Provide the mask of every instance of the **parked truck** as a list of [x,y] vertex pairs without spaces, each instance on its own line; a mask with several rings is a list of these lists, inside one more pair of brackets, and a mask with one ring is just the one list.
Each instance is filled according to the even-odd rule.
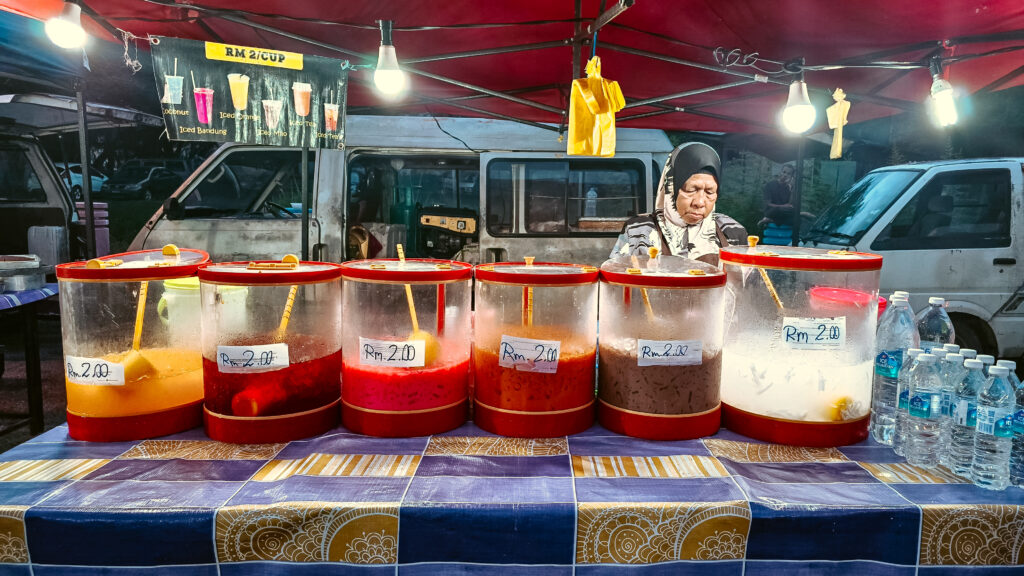
[[471,262],[514,260],[529,256],[547,260],[598,264],[606,258],[627,217],[653,209],[653,190],[672,145],[663,130],[618,129],[615,158],[568,157],[556,132],[507,121],[466,118],[355,116],[346,117],[344,149],[309,150],[307,166],[303,167],[301,150],[225,143],[180,186],[139,232],[129,249],[136,250],[172,243],[207,250],[215,260],[277,259],[301,246],[302,169],[311,190],[309,244],[314,259],[337,261],[363,254],[392,257],[399,242],[410,256],[462,259]]
[[872,171],[845,192],[823,212],[803,238],[805,245],[823,248],[841,248],[878,253],[885,257],[880,279],[883,294],[899,289],[910,291],[912,306],[918,310],[927,305],[928,296],[944,296],[955,327],[957,344],[1002,357],[1015,358],[1024,354],[1024,243],[1024,193],[1023,158],[994,158],[931,162],[892,166]]

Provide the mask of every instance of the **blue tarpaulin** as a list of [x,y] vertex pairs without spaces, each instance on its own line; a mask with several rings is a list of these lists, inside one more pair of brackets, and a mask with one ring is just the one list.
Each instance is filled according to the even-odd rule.
[[79,77],[84,73],[81,51],[65,51],[51,43],[45,33],[43,22],[11,13],[0,11],[0,78],[8,78],[66,92],[72,92]]

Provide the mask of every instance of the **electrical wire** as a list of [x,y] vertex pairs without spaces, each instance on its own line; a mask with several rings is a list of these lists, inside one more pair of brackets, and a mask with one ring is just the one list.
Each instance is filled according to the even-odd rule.
[[424,108],[431,116],[438,128],[445,134],[461,143],[466,149],[472,152],[476,153],[480,153],[480,151],[474,149],[469,146],[465,141],[458,137],[453,134],[442,127],[437,117],[428,106],[424,104]]

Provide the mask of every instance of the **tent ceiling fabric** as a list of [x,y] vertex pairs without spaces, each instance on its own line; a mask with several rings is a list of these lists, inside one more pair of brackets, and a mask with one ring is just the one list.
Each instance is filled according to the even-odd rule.
[[[175,0],[83,0],[85,13],[94,13],[102,25],[124,29],[140,37],[149,34],[218,41],[347,58],[358,64],[374,63],[380,39],[375,20],[394,20],[394,41],[400,62],[439,55],[541,43],[561,43],[540,49],[414,63],[415,70],[493,91],[512,92],[536,106],[485,95],[459,85],[416,74],[410,76],[412,92],[396,105],[383,102],[369,87],[370,70],[352,74],[349,109],[364,112],[480,116],[452,103],[532,121],[561,124],[567,104],[565,93],[573,76],[571,39],[574,34],[576,0],[555,0],[411,2],[398,0],[363,2],[303,2],[276,0],[190,0],[175,6]],[[808,66],[866,62],[871,60],[920,61],[932,54],[957,57],[1024,45],[1024,5],[1018,0],[934,0],[827,2],[804,0],[683,0],[672,2],[638,0],[599,32],[597,47],[605,76],[618,81],[630,102],[750,80],[756,70],[732,66],[723,74],[712,52],[717,47],[780,62],[803,57]],[[621,126],[731,132],[773,132],[791,75],[772,76],[783,85],[757,82],[624,110],[618,114]],[[831,103],[828,93],[841,86],[854,104],[851,123],[920,108],[932,82],[927,69],[907,70],[848,68],[840,70],[805,72],[820,114],[817,129],[825,129],[823,107]],[[1024,51],[1012,51],[951,65],[947,77],[956,86],[970,94],[986,87],[999,90],[1024,83]],[[0,0],[1,6],[46,18],[61,5],[52,0]],[[366,56],[362,59],[247,25],[241,19]],[[600,13],[602,1],[581,0],[583,31]],[[720,70],[703,69],[648,57],[645,53],[689,61]],[[978,41],[972,37],[1001,34],[1005,39]],[[590,54],[590,45],[581,47],[581,68]],[[103,28],[90,21],[86,29],[96,33]]]

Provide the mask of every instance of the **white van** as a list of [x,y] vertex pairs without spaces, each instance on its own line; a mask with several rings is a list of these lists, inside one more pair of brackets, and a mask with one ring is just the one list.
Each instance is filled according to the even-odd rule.
[[1016,358],[1024,354],[1024,196],[1023,158],[1002,158],[947,161],[891,166],[870,172],[828,207],[803,237],[805,245],[827,248],[846,248],[884,255],[880,286],[885,296],[897,289],[911,291],[911,303],[916,311],[926,306],[928,296],[945,296],[959,344],[1001,357]]
[[[556,132],[508,121],[461,118],[347,116],[345,149],[310,150],[306,170],[312,196],[309,242],[313,259],[339,261],[353,256],[359,246],[349,246],[349,230],[357,224],[367,231],[370,256],[394,257],[396,244],[403,243],[408,256],[462,259],[471,262],[517,260],[529,255],[544,260],[599,264],[607,257],[626,218],[653,209],[653,190],[672,145],[662,130],[618,129],[615,158],[568,157]],[[210,156],[157,211],[136,237],[129,249],[139,250],[171,243],[209,251],[213,260],[277,259],[287,252],[298,253],[301,243],[301,150],[227,143]]]

